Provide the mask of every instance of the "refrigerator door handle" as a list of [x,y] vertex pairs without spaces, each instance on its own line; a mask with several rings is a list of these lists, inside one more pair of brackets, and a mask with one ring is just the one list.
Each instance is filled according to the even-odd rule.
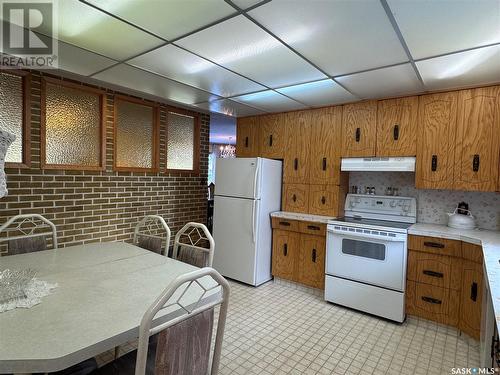
[[255,200],[256,199],[258,198],[257,193],[257,186],[259,173],[260,165],[259,160],[257,157],[256,166],[256,167],[254,179],[254,187],[253,192]]
[[256,212],[256,200],[253,200],[252,205],[252,238],[254,245],[255,243],[255,234],[256,230],[255,226]]

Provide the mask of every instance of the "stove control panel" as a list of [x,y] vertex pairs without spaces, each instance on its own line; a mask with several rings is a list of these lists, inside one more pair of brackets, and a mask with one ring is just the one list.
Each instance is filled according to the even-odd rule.
[[389,196],[366,195],[358,194],[348,194],[345,203],[346,216],[360,216],[382,220],[386,219],[389,220],[396,218],[403,218],[405,217],[409,219],[416,218],[416,199],[411,197]]

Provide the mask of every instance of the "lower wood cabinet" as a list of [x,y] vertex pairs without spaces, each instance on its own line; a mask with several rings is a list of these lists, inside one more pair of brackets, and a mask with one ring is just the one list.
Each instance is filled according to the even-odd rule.
[[480,246],[458,241],[422,236],[409,236],[409,243],[406,298],[406,306],[407,314],[414,315],[456,327],[474,338],[479,339],[480,334],[483,273],[482,266],[482,250]]
[[326,245],[326,224],[307,222],[302,221],[272,218],[273,234],[272,271],[273,276],[293,281],[316,288],[324,289]]

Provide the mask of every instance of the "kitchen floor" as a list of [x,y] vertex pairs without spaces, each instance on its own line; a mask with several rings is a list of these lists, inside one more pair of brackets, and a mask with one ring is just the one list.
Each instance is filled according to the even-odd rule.
[[[258,289],[231,281],[232,290],[221,361],[220,375],[245,374],[381,374],[450,374],[453,367],[465,368],[479,366],[479,343],[454,329],[421,319],[410,318],[400,325],[325,302],[319,293],[284,281],[268,282]],[[106,353],[98,359],[101,363],[111,359],[111,353]]]

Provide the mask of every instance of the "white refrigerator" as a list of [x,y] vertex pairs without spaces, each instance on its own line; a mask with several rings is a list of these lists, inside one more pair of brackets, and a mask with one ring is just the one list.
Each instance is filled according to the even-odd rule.
[[282,161],[260,158],[234,158],[232,159],[217,159],[216,164],[213,234],[215,243],[213,267],[226,277],[252,285],[257,286],[271,279],[271,268],[272,234],[270,213],[281,209]]

